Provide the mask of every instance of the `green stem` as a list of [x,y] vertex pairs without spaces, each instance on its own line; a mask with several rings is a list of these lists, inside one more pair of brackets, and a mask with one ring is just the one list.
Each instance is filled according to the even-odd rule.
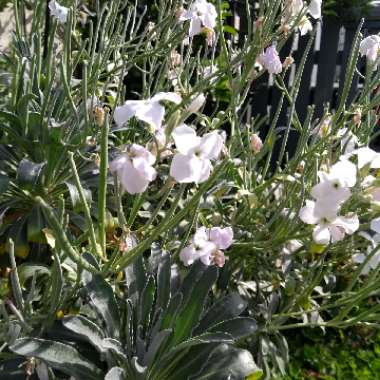
[[103,127],[102,125],[101,142],[100,171],[99,184],[98,209],[99,217],[98,215],[99,223],[99,239],[102,251],[104,257],[106,257],[106,199],[107,189],[108,167],[108,145],[109,123],[109,117],[106,113]]
[[37,196],[35,199],[35,202],[40,205],[48,222],[54,233],[54,237],[55,237],[60,247],[78,266],[83,268],[92,273],[97,274],[98,270],[81,257],[77,251],[73,248],[67,236],[55,214],[53,208],[46,203],[41,197]]
[[72,152],[68,152],[69,158],[70,163],[76,185],[80,198],[81,202],[83,205],[85,217],[87,221],[89,233],[90,240],[94,254],[98,254],[98,251],[96,239],[95,232],[91,216],[90,209],[87,203],[83,187],[82,186],[80,180],[75,163]]

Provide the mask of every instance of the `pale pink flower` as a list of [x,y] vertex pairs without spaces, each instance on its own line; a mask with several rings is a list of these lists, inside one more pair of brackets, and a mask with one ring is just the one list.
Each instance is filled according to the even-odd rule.
[[116,107],[114,114],[114,119],[117,125],[120,127],[133,117],[135,117],[151,126],[155,130],[159,129],[162,125],[165,114],[165,108],[161,103],[161,101],[168,101],[176,104],[180,104],[182,100],[180,95],[171,92],[165,93],[162,92],[157,94],[150,99],[144,100],[132,100],[126,101],[124,105]]
[[180,257],[185,266],[189,266],[197,260],[201,260],[202,263],[208,266],[214,264],[221,267],[224,266],[225,258],[223,250],[228,249],[231,245],[233,241],[233,232],[231,227],[222,228],[218,227],[213,227],[210,229],[206,229],[205,226],[197,229],[190,245],[181,250]]
[[156,171],[152,166],[155,162],[155,158],[145,147],[135,144],[128,147],[128,151],[118,157],[109,164],[110,171],[117,174],[124,189],[130,194],[143,193],[147,188],[150,182],[156,178]]
[[283,67],[278,53],[275,46],[273,45],[267,48],[264,53],[263,53],[258,57],[258,61],[269,73],[270,74],[278,74],[282,72]]
[[322,0],[311,0],[307,10],[310,15],[315,19],[320,19],[322,14],[321,9],[322,4]]
[[260,152],[263,146],[263,143],[260,137],[256,134],[252,134],[250,140],[251,148],[253,152],[257,154],[258,153]]
[[224,144],[223,139],[219,133],[215,131],[206,134],[202,137],[197,136],[195,130],[184,124],[173,130],[172,135],[178,151],[175,155],[172,162],[170,170],[170,174],[178,183],[202,183],[208,179],[212,170],[211,160],[218,159]]
[[320,208],[318,203],[307,199],[306,204],[300,211],[299,215],[301,220],[306,224],[315,225],[313,233],[313,239],[317,244],[326,245],[331,242],[334,243],[343,239],[346,233],[350,235],[359,229],[359,220],[356,214],[344,217],[336,215],[336,210],[329,210],[324,208]]
[[379,54],[380,44],[380,36],[376,35],[372,35],[363,39],[360,44],[359,51],[362,56],[366,56],[369,61],[374,62],[377,60]]
[[64,23],[67,21],[68,14],[69,10],[68,8],[60,5],[57,1],[53,0],[51,0],[49,3],[49,8],[51,15],[55,17],[59,22]]
[[189,37],[192,37],[201,33],[203,27],[212,30],[215,28],[216,24],[217,13],[214,5],[210,3],[205,0],[195,0],[192,4],[188,10],[184,10],[180,16],[178,20],[182,22],[185,21],[190,20]]

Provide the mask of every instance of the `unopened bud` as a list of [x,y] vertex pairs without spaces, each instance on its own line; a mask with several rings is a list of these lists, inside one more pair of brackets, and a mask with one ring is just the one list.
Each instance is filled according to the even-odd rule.
[[288,24],[282,24],[280,27],[280,32],[281,32],[286,36],[288,36],[291,29],[290,25]]
[[94,113],[95,119],[98,126],[101,127],[104,125],[105,116],[105,112],[103,108],[97,106],[96,108],[95,106]]
[[174,67],[181,65],[182,61],[182,56],[176,50],[172,50],[171,53],[171,66]]
[[213,29],[205,28],[204,29],[206,35],[206,39],[208,46],[210,46],[214,45],[215,41],[215,33]]
[[286,57],[283,63],[283,67],[284,69],[288,69],[294,62],[294,58],[291,56],[287,56],[289,57]]
[[361,122],[362,114],[362,112],[360,108],[359,108],[355,110],[355,113],[353,117],[353,122],[355,126],[360,126]]
[[255,22],[254,25],[256,29],[261,29],[262,27],[264,22],[264,18],[263,17],[259,17]]
[[261,139],[257,134],[253,134],[250,139],[251,147],[252,151],[257,154],[258,153],[260,152],[263,146],[263,143]]
[[191,102],[187,108],[186,111],[190,113],[196,113],[204,104],[206,100],[206,98],[203,93],[199,93],[201,94],[196,95],[192,98]]
[[185,11],[183,7],[179,7],[179,9],[178,7],[175,13],[176,18],[179,19],[182,17]]

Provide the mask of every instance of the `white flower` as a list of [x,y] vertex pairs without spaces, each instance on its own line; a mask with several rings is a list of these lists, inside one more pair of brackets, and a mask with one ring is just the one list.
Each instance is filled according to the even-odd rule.
[[281,73],[283,68],[282,65],[280,58],[275,46],[273,45],[267,48],[264,53],[263,53],[258,57],[258,61],[269,73],[270,74],[277,74]]
[[223,139],[217,131],[205,134],[202,138],[196,135],[196,132],[190,127],[183,124],[173,130],[172,135],[178,152],[173,159],[170,170],[170,174],[178,183],[201,183],[207,180],[211,172],[212,168],[211,160],[218,158],[223,147]]
[[206,229],[205,226],[197,229],[190,245],[181,250],[180,257],[185,266],[189,266],[197,260],[199,259],[204,264],[208,266],[212,264],[215,264],[221,267],[225,264],[225,259],[223,250],[228,249],[233,241],[233,232],[231,227],[222,228],[218,227],[213,227],[210,229]]
[[299,250],[304,245],[299,240],[293,239],[287,242],[283,248],[281,252],[282,254],[282,261],[281,266],[284,273],[288,270],[292,261],[291,255],[295,252]]
[[380,46],[380,37],[377,35],[372,35],[363,39],[360,44],[359,51],[362,56],[366,56],[368,60],[374,62],[376,61],[379,54]]
[[338,131],[337,136],[341,141],[341,146],[344,152],[344,154],[348,154],[354,151],[359,142],[358,137],[349,130],[347,128],[343,128]]
[[206,100],[206,98],[203,93],[201,93],[194,95],[191,99],[191,101],[189,105],[186,109],[187,112],[190,113],[194,113],[198,112],[201,107],[205,104]]
[[[364,266],[359,274],[363,275],[367,275],[370,271],[371,269],[373,270],[377,268],[380,263],[380,249],[378,249]],[[367,258],[368,255],[372,252],[374,248],[370,246],[367,249],[367,253],[365,254],[361,253],[357,254],[354,254],[352,258],[354,262],[360,264],[364,263]]]
[[147,188],[150,182],[156,178],[156,171],[152,166],[155,162],[155,158],[145,147],[135,144],[133,144],[128,148],[127,153],[121,155],[111,162],[110,162],[109,167],[111,172],[116,172],[124,189],[130,194],[143,193]]
[[317,244],[326,245],[330,243],[330,241],[334,243],[343,239],[346,233],[350,235],[359,229],[359,218],[355,215],[344,217],[338,216],[329,210],[324,209],[320,209],[318,202],[307,200],[305,205],[300,211],[299,217],[305,224],[315,225],[313,233],[313,239]]
[[322,0],[311,0],[311,1],[307,9],[309,14],[315,19],[320,19],[321,17],[321,12]]
[[298,27],[300,31],[301,36],[303,36],[307,34],[309,32],[313,30],[313,26],[307,16],[303,16],[299,23]]
[[252,134],[250,140],[251,148],[253,152],[257,154],[258,153],[260,152],[263,146],[263,143],[260,137],[256,134]]
[[169,92],[170,93],[161,93],[163,92],[157,94],[150,99],[144,100],[132,100],[126,101],[124,105],[116,107],[114,114],[114,119],[117,125],[121,126],[133,117],[145,122],[151,126],[156,130],[161,127],[165,114],[165,108],[160,102],[166,100],[176,104],[180,104],[182,100],[178,94]]
[[192,37],[201,33],[202,31],[202,27],[212,30],[215,28],[216,24],[217,13],[214,5],[210,3],[205,0],[195,0],[192,4],[189,10],[185,10],[180,16],[179,21],[185,21],[190,20],[189,37]]
[[54,0],[51,0],[49,3],[49,7],[51,15],[57,18],[58,21],[62,23],[65,23],[67,20],[69,9],[59,4]]
[[349,154],[344,156],[343,158],[348,158],[352,156],[352,155],[356,155],[358,159],[358,165],[359,169],[361,169],[369,164],[371,169],[379,169],[380,167],[380,154],[373,150],[368,147],[363,147],[356,150],[355,150]]
[[354,164],[347,160],[343,160],[332,166],[329,173],[323,172],[318,173],[320,180],[318,184],[313,187],[311,193],[314,199],[316,199],[320,208],[332,213],[336,212],[341,204],[351,197],[351,192],[349,188],[355,186],[357,179],[357,170]]
[[297,18],[302,11],[304,7],[304,3],[303,0],[285,0],[284,13],[284,23],[291,22],[289,21],[293,18]]

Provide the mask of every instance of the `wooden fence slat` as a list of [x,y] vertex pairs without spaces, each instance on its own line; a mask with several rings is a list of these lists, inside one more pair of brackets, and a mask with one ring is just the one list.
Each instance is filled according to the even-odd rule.
[[323,109],[324,103],[331,101],[333,93],[334,82],[336,71],[336,66],[338,50],[340,26],[338,24],[331,21],[325,21],[322,26],[322,34],[319,54],[317,78],[314,97],[315,111],[315,116],[319,118],[323,115]]

